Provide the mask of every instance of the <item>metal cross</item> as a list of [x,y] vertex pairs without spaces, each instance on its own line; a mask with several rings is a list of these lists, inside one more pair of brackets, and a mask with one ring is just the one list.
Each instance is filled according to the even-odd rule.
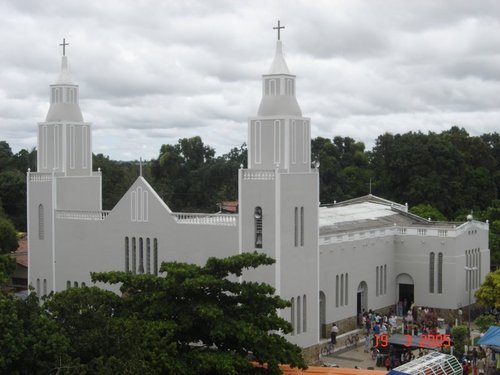
[[70,44],[65,42],[65,38],[63,38],[63,42],[62,44],[58,44],[63,47],[63,56],[65,56],[65,46],[69,45]]
[[278,20],[278,25],[279,26],[275,27],[272,28],[278,31],[278,40],[280,40],[280,29],[284,29],[286,27],[284,26],[280,26],[280,20]]

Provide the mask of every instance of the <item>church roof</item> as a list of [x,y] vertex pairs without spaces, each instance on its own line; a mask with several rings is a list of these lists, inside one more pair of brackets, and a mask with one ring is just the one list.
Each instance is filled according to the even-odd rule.
[[320,207],[319,212],[319,217],[320,235],[324,235],[352,231],[367,230],[386,227],[401,226],[436,226],[446,228],[451,228],[455,227],[457,223],[447,222],[437,222],[429,221],[416,215],[407,212],[407,206],[401,205],[370,194],[365,196],[334,204]]

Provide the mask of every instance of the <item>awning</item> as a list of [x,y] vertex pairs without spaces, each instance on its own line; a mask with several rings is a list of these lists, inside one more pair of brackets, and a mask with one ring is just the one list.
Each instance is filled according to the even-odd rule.
[[496,326],[490,326],[486,333],[482,336],[478,342],[479,345],[483,346],[487,346],[496,352],[500,352],[500,327]]

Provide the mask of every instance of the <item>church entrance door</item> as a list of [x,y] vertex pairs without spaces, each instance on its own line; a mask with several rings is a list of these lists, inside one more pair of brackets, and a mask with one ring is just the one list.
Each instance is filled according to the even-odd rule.
[[368,296],[367,286],[366,282],[362,281],[358,286],[357,293],[357,315],[359,315],[363,310],[367,312],[367,294]]

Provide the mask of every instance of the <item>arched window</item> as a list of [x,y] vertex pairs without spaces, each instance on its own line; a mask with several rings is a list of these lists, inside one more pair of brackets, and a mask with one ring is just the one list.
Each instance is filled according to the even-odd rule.
[[335,287],[336,291],[335,295],[336,307],[339,307],[339,275],[336,275],[336,280]]
[[302,313],[303,321],[302,326],[303,332],[306,332],[307,330],[307,302],[306,295],[303,295],[302,306],[303,304],[303,315]]
[[79,285],[77,281],[74,282],[74,287],[77,288],[78,288]]
[[146,241],[146,273],[150,274],[151,272],[151,249],[150,238],[147,238]]
[[349,304],[348,303],[348,273],[346,273],[345,276],[345,305]]
[[255,248],[262,248],[263,240],[263,225],[262,223],[263,219],[262,208],[260,207],[256,207],[254,211],[255,231]]
[[343,306],[344,304],[344,274],[341,274],[340,281],[340,305]]
[[139,238],[139,266],[138,273],[143,274],[144,272],[144,256],[143,241],[143,237]]
[[125,237],[125,270],[127,273],[130,269],[129,258],[129,236]]
[[429,262],[429,293],[434,293],[434,284],[435,264],[435,253],[433,252],[430,253]]
[[304,245],[304,208],[302,205],[300,212],[300,246],[303,247]]
[[379,273],[380,279],[379,284],[380,290],[379,294],[382,295],[383,293],[383,266],[380,266],[379,269]]
[[136,268],[136,239],[134,236],[132,239],[132,271],[135,275],[137,269]]
[[438,254],[438,262],[437,281],[437,293],[440,293],[440,295],[443,291],[443,285],[442,287],[443,279],[443,254],[444,253],[440,252]]
[[294,210],[294,246],[297,247],[298,247],[298,235],[299,231],[298,224],[298,207],[295,207]]
[[300,334],[301,332],[301,298],[299,295],[297,298],[297,334]]
[[81,287],[86,287],[86,283],[84,282],[82,282],[81,285]]
[[387,265],[384,265],[384,294],[388,293],[387,292]]
[[47,294],[47,281],[45,278],[43,281],[43,295],[46,296]]
[[38,209],[38,234],[39,240],[44,240],[44,206],[41,204],[39,204]]
[[157,238],[154,238],[153,251],[153,260],[154,274],[157,275],[158,275],[158,242]]
[[36,292],[38,297],[40,297],[40,280],[41,279],[37,278],[36,283]]
[[66,289],[70,289],[71,287],[71,281],[68,280],[66,285]]
[[295,301],[293,297],[291,299],[291,305],[290,307],[291,311],[291,315],[290,319],[291,319],[292,330],[291,334],[294,335],[295,333]]

